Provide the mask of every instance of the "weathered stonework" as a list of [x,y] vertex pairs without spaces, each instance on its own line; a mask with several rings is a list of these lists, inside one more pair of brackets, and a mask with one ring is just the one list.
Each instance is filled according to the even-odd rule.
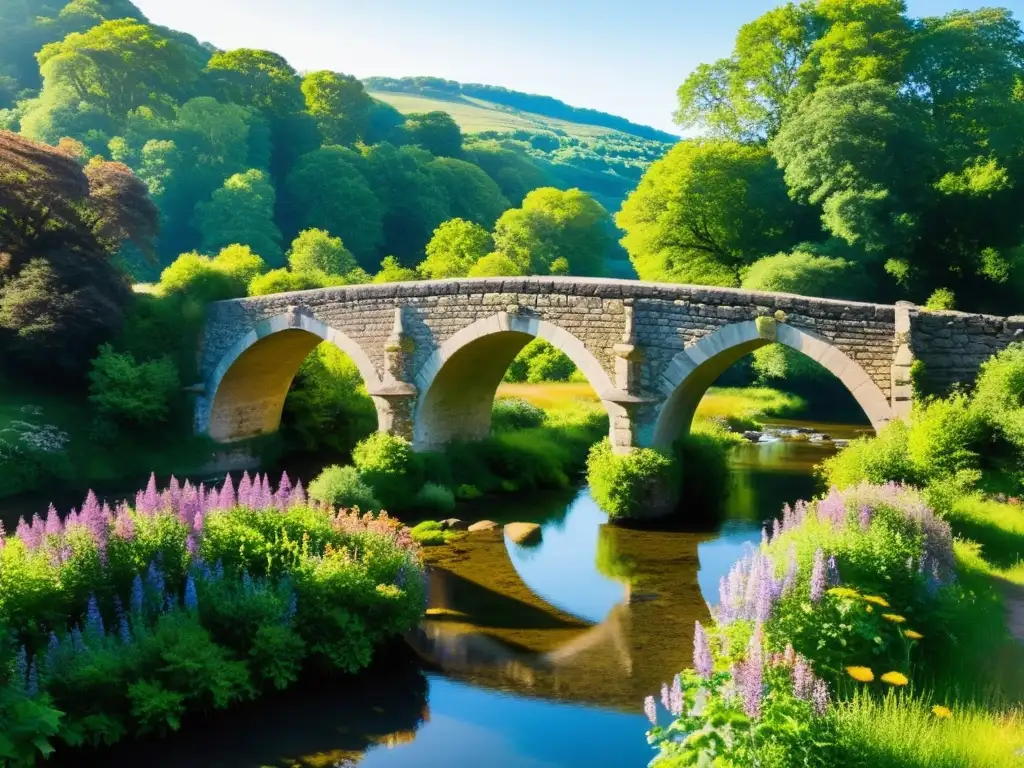
[[204,381],[196,405],[196,428],[226,443],[276,429],[287,390],[302,359],[321,341],[331,341],[355,361],[377,406],[381,429],[404,435],[425,449],[453,440],[487,436],[494,392],[513,357],[533,337],[543,338],[566,353],[585,374],[609,412],[612,443],[619,452],[640,445],[665,445],[687,430],[697,403],[721,372],[752,350],[775,341],[797,349],[829,369],[849,388],[877,428],[909,408],[909,366],[916,357],[942,382],[971,382],[982,360],[1024,335],[1024,318],[999,318],[958,313],[927,313],[910,306],[879,305],[709,287],[584,278],[533,277],[453,280],[351,286],[218,302],[209,307],[199,364]]

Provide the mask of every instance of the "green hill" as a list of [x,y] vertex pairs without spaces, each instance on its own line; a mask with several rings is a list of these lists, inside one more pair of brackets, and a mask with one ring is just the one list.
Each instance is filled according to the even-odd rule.
[[449,113],[468,136],[470,147],[473,141],[496,141],[509,148],[527,153],[547,171],[558,186],[580,188],[593,195],[612,212],[616,211],[651,163],[658,159],[679,139],[671,134],[603,112],[573,107],[550,97],[527,94],[498,87],[420,77],[396,79],[371,77],[363,81],[370,95],[406,114],[440,111]]

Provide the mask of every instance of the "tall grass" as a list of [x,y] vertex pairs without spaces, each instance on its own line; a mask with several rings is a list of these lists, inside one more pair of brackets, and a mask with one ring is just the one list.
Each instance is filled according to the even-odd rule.
[[907,693],[891,692],[883,698],[860,693],[836,706],[833,715],[840,754],[839,765],[856,768],[1019,768],[1024,760],[1024,710],[1018,709],[995,713],[978,707],[949,706],[953,714],[947,718],[938,717],[931,709],[936,704],[927,697],[919,698]]

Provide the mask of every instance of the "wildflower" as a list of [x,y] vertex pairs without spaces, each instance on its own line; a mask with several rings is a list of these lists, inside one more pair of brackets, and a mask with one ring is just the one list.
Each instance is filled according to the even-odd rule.
[[885,613],[881,616],[886,620],[896,624],[901,624],[906,621],[905,617],[895,614]]
[[252,507],[252,481],[247,471],[244,471],[238,487],[238,504],[241,506]]
[[44,663],[47,669],[51,670],[55,667],[56,656],[60,647],[60,643],[55,633],[52,630],[49,634],[49,638],[46,652],[44,656]]
[[872,613],[873,611],[873,606],[871,605],[867,605],[866,608],[866,612],[868,613]]
[[903,632],[903,636],[912,640],[921,640],[924,636],[916,631],[907,629]]
[[824,715],[827,710],[829,702],[829,695],[827,686],[824,680],[818,679],[814,682],[811,698],[815,713],[820,716]]
[[868,683],[874,681],[874,674],[870,668],[861,666],[849,666],[845,668],[848,675],[859,682]]
[[669,705],[668,709],[673,716],[679,717],[683,714],[684,702],[680,675],[676,674],[673,679],[673,683],[669,693]]
[[197,597],[195,585],[192,575],[190,573],[186,579],[184,602],[185,608],[193,612],[197,607]]
[[816,603],[821,599],[825,586],[825,564],[823,551],[819,547],[814,556],[810,587],[810,597],[811,601]]
[[118,631],[121,642],[126,645],[131,645],[132,637],[128,621],[125,615],[121,615],[119,622],[119,631]]
[[883,598],[878,596],[870,595],[865,595],[862,599],[867,602],[872,603],[881,607],[887,608],[891,605]]
[[646,696],[644,703],[644,710],[647,717],[652,725],[657,725],[657,716],[655,702],[653,696]]
[[693,661],[695,670],[699,676],[705,679],[709,679],[713,672],[713,660],[706,632],[698,620],[695,624]]
[[17,653],[15,659],[14,674],[15,676],[13,681],[18,688],[22,688],[25,686],[28,674],[28,661],[25,647],[22,644]]
[[752,718],[760,717],[763,694],[763,633],[762,626],[758,624],[750,640],[747,651],[747,655],[739,669],[737,682],[743,699],[743,705],[745,713]]
[[137,573],[133,580],[130,601],[130,608],[133,613],[140,614],[143,609],[143,587],[141,577]]
[[99,610],[95,595],[90,595],[87,606],[86,617],[86,630],[98,636],[104,635],[104,626],[101,614]]
[[146,581],[148,587],[151,592],[156,595],[158,600],[162,599],[165,592],[165,579],[162,572],[155,562],[151,562],[147,570]]
[[664,708],[668,711],[670,711],[670,702],[669,697],[670,693],[668,684],[662,683],[661,690],[661,701]]
[[936,717],[943,719],[949,718],[953,715],[950,709],[941,705],[934,705],[931,710]]
[[29,668],[27,679],[26,692],[29,697],[34,697],[38,695],[39,691],[39,687],[38,664],[31,664]]
[[[840,598],[856,598],[860,596],[857,590],[846,587],[833,587],[828,590],[827,594]],[[867,600],[868,598],[863,598]]]
[[859,515],[859,520],[860,526],[863,531],[867,531],[869,529],[872,517],[872,509],[867,505],[865,504],[860,506]]
[[298,481],[290,496],[290,503],[291,507],[303,507],[306,503],[306,494],[301,482],[302,481]]
[[227,474],[219,495],[219,507],[228,510],[232,509],[236,504],[236,498],[233,483],[230,474]]
[[898,672],[892,671],[883,674],[880,678],[882,681],[894,686],[904,686],[909,682],[906,676]]
[[803,656],[796,657],[793,667],[793,673],[794,695],[798,698],[805,700],[811,698],[814,676],[809,664]]
[[85,650],[85,645],[82,633],[78,626],[74,626],[71,632],[71,644],[73,649],[77,652],[81,652]]

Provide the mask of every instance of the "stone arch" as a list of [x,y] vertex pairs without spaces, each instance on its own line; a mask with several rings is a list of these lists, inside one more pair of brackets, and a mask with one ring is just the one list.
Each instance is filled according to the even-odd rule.
[[863,410],[874,428],[878,430],[894,417],[891,405],[882,391],[862,367],[827,339],[817,334],[768,318],[761,318],[761,326],[754,320],[724,326],[676,355],[661,376],[659,387],[666,399],[658,412],[649,443],[656,447],[667,447],[677,438],[688,431],[698,404],[707,390],[723,372],[746,354],[774,342],[783,344],[804,354],[831,372],[846,386]]
[[371,393],[381,385],[376,368],[359,344],[346,335],[308,314],[293,309],[286,313],[261,321],[227,350],[204,382],[204,393],[196,402],[196,428],[219,442],[231,442],[278,430],[286,396],[301,363],[318,344],[329,341],[352,359]]
[[415,410],[413,443],[417,449],[430,450],[438,448],[455,439],[470,440],[484,439],[490,434],[491,414],[495,393],[511,362],[521,349],[534,338],[541,338],[567,355],[586,377],[603,402],[614,389],[608,374],[597,359],[577,337],[553,324],[534,316],[513,315],[501,312],[487,318],[480,319],[457,332],[432,353],[415,375],[415,384],[419,395]]

